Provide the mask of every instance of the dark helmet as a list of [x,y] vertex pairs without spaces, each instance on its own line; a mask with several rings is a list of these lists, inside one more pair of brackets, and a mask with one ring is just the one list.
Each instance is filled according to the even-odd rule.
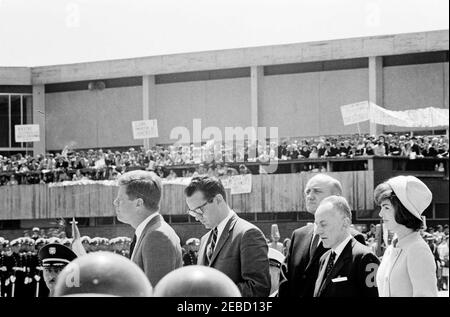
[[241,297],[239,289],[230,278],[223,273],[213,268],[204,266],[194,265],[190,265],[175,270],[163,277],[155,287],[154,296],[157,297]]
[[152,296],[152,287],[148,279],[141,269],[134,263],[125,257],[109,252],[103,252],[99,251],[82,256],[73,261],[65,267],[58,277],[55,288],[55,296],[67,296],[69,295],[92,296],[92,294],[101,294],[105,296],[120,296],[143,297],[148,297]]

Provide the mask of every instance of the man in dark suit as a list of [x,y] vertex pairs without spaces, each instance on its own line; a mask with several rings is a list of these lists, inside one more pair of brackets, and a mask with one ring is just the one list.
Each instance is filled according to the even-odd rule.
[[122,222],[130,224],[135,230],[133,241],[130,246],[130,259],[138,265],[144,271],[153,287],[155,286],[164,275],[182,266],[182,261],[180,240],[175,232],[164,220],[159,212],[162,187],[161,180],[155,173],[146,171],[137,170],[123,174],[119,179],[119,190],[115,202],[117,218]]
[[198,265],[205,265],[217,269],[227,275],[238,287],[243,297],[268,297],[271,287],[271,283],[269,270],[268,247],[264,236],[260,229],[239,217],[227,204],[225,190],[219,179],[212,177],[204,176],[193,178],[189,186],[185,189],[186,201],[189,208],[189,214],[202,223],[206,228],[211,230],[201,238],[198,260]]
[[317,231],[325,248],[331,248],[320,258],[320,265],[319,274],[315,284],[314,297],[378,297],[378,291],[375,280],[379,264],[378,258],[373,254],[369,248],[355,240],[351,235],[349,230],[351,223],[351,211],[347,202],[344,197],[336,196],[330,196],[323,200],[317,210],[315,216],[315,223],[317,227]]
[[[290,247],[282,268],[279,290],[279,297],[313,297],[315,282],[317,278],[319,270],[319,262],[320,258],[327,250],[323,245],[316,231],[316,225],[308,225],[295,230],[292,235]],[[317,174],[308,181],[305,188],[306,209],[310,213],[314,215],[321,201],[325,198],[332,195],[342,195],[342,187],[339,181],[325,174]],[[362,234],[353,229],[349,230],[356,240],[364,244],[364,238]]]

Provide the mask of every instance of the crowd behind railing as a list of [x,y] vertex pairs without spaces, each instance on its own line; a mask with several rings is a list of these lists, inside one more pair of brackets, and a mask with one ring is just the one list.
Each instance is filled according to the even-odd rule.
[[[280,144],[271,141],[264,146],[244,142],[240,145],[214,144],[175,146],[155,146],[148,150],[143,148],[129,148],[126,152],[98,149],[74,150],[67,147],[60,153],[48,153],[34,156],[18,154],[7,157],[0,155],[0,186],[8,185],[49,183],[67,181],[77,181],[85,179],[96,180],[113,180],[126,171],[142,169],[155,171],[162,178],[175,178],[179,175],[169,167],[182,166],[194,166],[191,170],[183,170],[181,176],[188,177],[203,174],[214,176],[233,175],[249,173],[246,163],[251,162],[266,163],[273,160],[317,159],[334,157],[349,158],[368,156],[398,156],[412,159],[426,157],[448,157],[448,136],[414,136],[407,134],[391,134],[375,136],[357,134],[352,136],[339,136],[308,138],[291,138],[282,140]],[[443,172],[443,163],[435,169]]]

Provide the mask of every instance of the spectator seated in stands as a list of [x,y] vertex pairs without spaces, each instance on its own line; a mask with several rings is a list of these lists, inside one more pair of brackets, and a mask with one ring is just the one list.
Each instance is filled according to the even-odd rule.
[[[222,163],[237,164],[248,162],[268,163],[273,160],[285,160],[312,159],[336,157],[345,158],[353,158],[361,156],[396,156],[407,157],[411,159],[426,157],[448,158],[448,138],[444,136],[416,136],[393,134],[375,136],[354,134],[350,136],[335,136],[311,138],[287,139],[282,140],[279,146],[275,141],[265,146],[253,144],[246,141],[240,145],[224,145],[220,144],[196,146],[192,145],[163,147],[155,146],[147,150],[142,147],[136,149],[132,147],[125,152],[99,149],[93,149],[76,151],[66,148],[60,153],[49,153],[34,156],[18,154],[10,156],[0,155],[0,185],[13,184],[25,184],[48,183],[69,180],[79,180],[80,174],[75,172],[79,169],[86,179],[99,180],[114,180],[119,173],[135,169],[153,170],[161,177],[167,177],[174,178],[175,175],[165,168],[171,166],[181,166],[191,164],[206,164],[207,167],[199,165],[196,170],[182,172],[184,177],[207,174],[219,176],[236,175],[235,167],[229,172],[230,166],[225,168]],[[436,171],[445,171],[444,164],[438,163]],[[15,175],[11,182],[11,174]]]

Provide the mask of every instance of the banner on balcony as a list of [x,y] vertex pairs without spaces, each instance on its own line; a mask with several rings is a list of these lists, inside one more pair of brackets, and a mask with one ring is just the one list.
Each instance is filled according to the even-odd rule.
[[384,125],[390,125],[404,127],[440,127],[449,125],[449,109],[431,107],[416,109],[401,111],[394,111],[385,109],[373,103],[366,101],[352,104],[341,106],[341,112],[343,119],[344,125],[347,125],[361,122],[369,120],[372,123]]

